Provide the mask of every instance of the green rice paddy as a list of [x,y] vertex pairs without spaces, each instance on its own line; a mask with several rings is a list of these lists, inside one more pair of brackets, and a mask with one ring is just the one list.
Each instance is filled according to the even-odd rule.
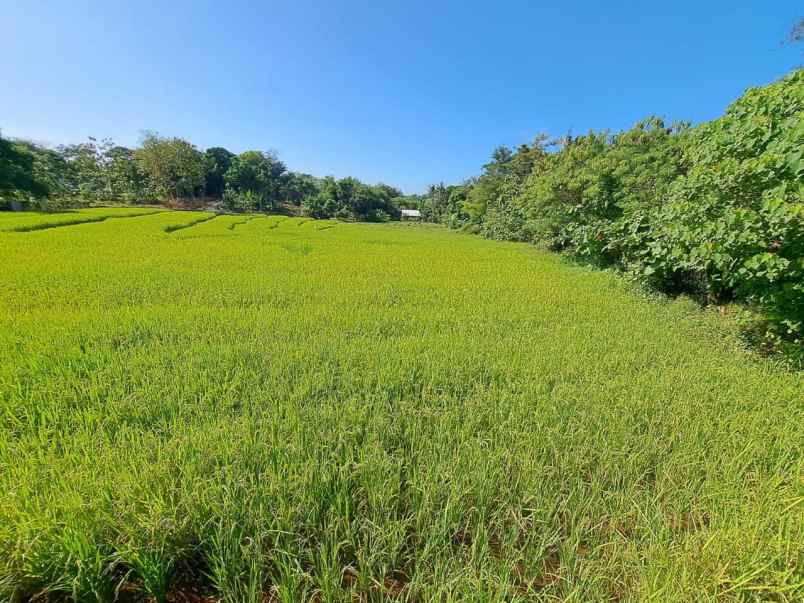
[[420,225],[321,222],[291,218],[100,208],[57,215],[0,215],[0,601],[383,601],[801,601],[804,596],[804,379],[749,354],[689,302],[648,299],[612,275],[588,270],[522,244],[500,243]]

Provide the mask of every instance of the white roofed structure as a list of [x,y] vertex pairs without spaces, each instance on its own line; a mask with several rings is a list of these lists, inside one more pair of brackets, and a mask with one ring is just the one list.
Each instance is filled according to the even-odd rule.
[[401,219],[411,218],[412,219],[421,219],[421,211],[414,209],[401,209]]

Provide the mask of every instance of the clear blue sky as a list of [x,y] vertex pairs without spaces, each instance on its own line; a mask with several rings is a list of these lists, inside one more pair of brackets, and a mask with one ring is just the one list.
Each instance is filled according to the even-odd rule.
[[88,135],[113,137],[118,143],[135,146],[145,128],[186,138],[200,147],[224,146],[237,153],[249,149],[275,149],[291,169],[320,175],[355,176],[371,183],[381,181],[418,193],[433,181],[458,182],[478,172],[495,146],[529,141],[539,132],[558,134],[604,128],[620,129],[651,113],[696,122],[715,117],[748,87],[768,83],[804,61],[804,45],[780,45],[804,10],[801,0],[633,2],[505,2],[368,0],[355,2],[292,0],[270,2],[198,1],[148,2],[51,2],[0,0],[0,126],[5,136],[23,137],[54,144],[83,141]]

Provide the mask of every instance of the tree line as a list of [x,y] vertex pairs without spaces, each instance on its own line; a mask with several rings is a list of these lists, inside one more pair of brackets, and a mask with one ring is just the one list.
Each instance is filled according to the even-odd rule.
[[292,206],[313,217],[381,221],[399,216],[396,201],[402,194],[398,189],[384,184],[368,185],[354,178],[321,178],[291,171],[274,153],[252,150],[237,155],[222,147],[207,148],[204,152],[183,138],[163,137],[153,132],[146,132],[140,146],[135,149],[117,145],[110,139],[89,138],[87,142],[50,148],[29,141],[0,139],[0,208],[26,205],[35,209],[52,211],[91,203],[119,203],[171,202],[184,203],[215,202],[232,211],[275,211],[281,206]]
[[748,336],[767,348],[788,350],[801,364],[804,329],[804,70],[798,69],[776,83],[747,91],[719,119],[693,127],[685,123],[667,124],[659,117],[649,117],[623,132],[593,132],[551,140],[546,135],[516,149],[499,147],[478,176],[458,185],[433,184],[425,194],[414,199],[426,220],[496,239],[531,242],[601,266],[615,268],[652,287],[668,293],[690,293],[706,303],[722,305],[737,301],[753,310],[742,315]]

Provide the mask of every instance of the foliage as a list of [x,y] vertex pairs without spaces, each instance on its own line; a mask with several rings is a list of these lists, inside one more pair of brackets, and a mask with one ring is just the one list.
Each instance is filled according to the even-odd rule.
[[205,192],[207,196],[215,198],[222,198],[225,191],[225,175],[230,167],[235,154],[222,147],[213,147],[207,149],[205,153],[208,169],[205,182]]
[[40,197],[48,194],[48,186],[35,176],[33,169],[34,163],[34,156],[23,146],[0,137],[0,205],[6,200],[18,200],[21,196],[32,197]]
[[429,186],[427,192],[421,199],[411,198],[403,204],[406,206],[418,208],[421,212],[424,220],[446,224],[452,228],[457,228],[467,222],[469,218],[464,209],[467,198],[468,187],[464,186],[445,186],[444,183]]
[[247,190],[238,191],[231,188],[227,188],[224,193],[222,200],[224,205],[227,209],[232,211],[247,212],[261,211],[264,203],[264,199],[254,191],[246,189]]
[[195,146],[181,138],[164,138],[153,132],[146,132],[140,148],[136,150],[135,157],[139,169],[148,176],[148,192],[153,198],[161,200],[169,199],[192,198],[203,192],[208,168],[208,160]]
[[112,144],[105,153],[104,166],[106,185],[105,195],[107,200],[117,200],[125,202],[136,202],[141,201],[145,198],[147,183],[145,176],[139,169],[136,162],[136,152],[130,148]]
[[65,175],[64,193],[89,200],[95,200],[105,196],[108,192],[108,181],[105,175],[105,153],[111,146],[112,142],[106,139],[99,142],[91,137],[88,142],[62,146],[58,151],[66,165],[66,169],[61,172]]
[[331,177],[327,177],[322,180],[319,192],[303,200],[303,208],[306,215],[316,218],[335,218],[372,221],[383,221],[398,215],[398,210],[394,205],[393,200],[399,197],[399,191],[385,185],[371,186],[365,184],[354,178],[346,178],[338,180]]
[[320,191],[321,185],[321,180],[311,175],[301,173],[287,172],[283,175],[283,179],[281,187],[283,200],[293,205],[299,206],[306,198],[314,196]]
[[134,202],[142,200],[146,193],[145,177],[138,168],[133,150],[116,144],[110,139],[97,140],[91,136],[86,143],[60,146],[56,151],[36,147],[36,153],[49,155],[51,168],[48,170],[53,179],[60,178],[61,182],[52,189],[58,191],[60,197],[72,197],[87,202],[104,202],[111,201]]
[[[523,241],[529,240],[530,234],[528,230],[527,215],[522,204],[523,188],[532,174],[540,173],[548,159],[546,150],[548,143],[547,135],[539,135],[531,145],[521,145],[515,152],[507,154],[506,162],[495,167],[496,176],[492,180],[495,184],[494,191],[485,204],[485,212],[479,221],[481,234],[489,238]],[[480,185],[487,176],[481,176],[478,182]],[[471,191],[469,195],[470,202],[475,197]],[[489,166],[484,168],[488,175]]]
[[611,136],[606,132],[591,132],[583,136],[565,138],[558,152],[544,158],[538,169],[533,170],[517,204],[525,214],[527,237],[557,250],[568,250],[598,263],[623,265],[629,263],[630,254],[638,253],[645,247],[641,236],[652,229],[651,218],[661,205],[671,183],[684,171],[681,149],[682,134],[687,130],[684,126],[666,127],[661,119],[653,117],[638,123],[630,130]]
[[286,166],[274,155],[258,151],[247,151],[232,158],[230,166],[225,175],[226,193],[224,199],[230,207],[243,210],[257,210],[261,211],[265,208],[273,209],[281,197],[282,187],[282,177],[286,170]]
[[[164,138],[155,133],[147,132],[140,148],[134,150],[117,145],[110,139],[89,138],[86,142],[51,149],[28,141],[0,139],[0,186],[6,187],[0,194],[0,208],[13,199],[18,206],[22,201],[39,210],[55,210],[90,204],[114,202],[127,203],[146,201],[184,201],[206,196],[207,200],[220,199],[225,207],[239,211],[277,210],[280,203],[309,207],[311,213],[380,221],[398,216],[395,200],[402,197],[400,190],[382,183],[372,187],[351,179],[341,181],[335,196],[317,198],[322,192],[325,181],[310,175],[290,172],[274,153],[248,151],[236,156],[223,147],[211,147],[201,154],[191,143],[179,138]],[[331,211],[322,209],[331,205]]]
[[688,174],[674,183],[667,205],[659,215],[648,247],[638,266],[643,273],[661,279],[683,278],[691,280],[699,290],[715,300],[744,299],[758,308],[769,322],[768,339],[789,339],[800,346],[804,332],[804,70],[799,70],[783,80],[769,86],[750,90],[730,107],[723,117],[696,128],[684,150],[690,167]]
[[509,148],[502,146],[496,149],[492,155],[492,161],[483,166],[483,173],[473,184],[462,207],[463,211],[467,214],[469,222],[473,224],[480,224],[489,207],[495,203],[498,199],[504,179],[508,172],[508,166],[512,159],[513,153]]

